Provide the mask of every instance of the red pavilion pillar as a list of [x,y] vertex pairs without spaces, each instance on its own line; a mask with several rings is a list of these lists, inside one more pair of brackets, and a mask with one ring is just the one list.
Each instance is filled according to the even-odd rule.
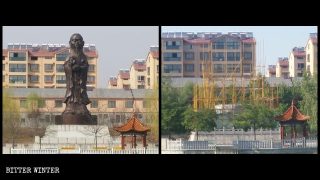
[[307,125],[305,123],[303,126],[303,136],[305,139],[308,135],[307,130]]
[[137,144],[136,143],[136,135],[134,133],[133,138],[133,148],[136,148]]
[[125,137],[122,133],[121,135],[121,145],[122,151],[125,147]]
[[143,140],[142,138],[143,142],[143,147],[144,147],[148,146],[146,144],[146,135],[143,135]]
[[280,132],[281,140],[285,139],[284,138],[284,126],[282,124],[280,128]]

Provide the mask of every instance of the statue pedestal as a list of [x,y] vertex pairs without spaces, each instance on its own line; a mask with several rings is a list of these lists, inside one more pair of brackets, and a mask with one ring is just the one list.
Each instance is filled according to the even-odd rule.
[[[41,138],[42,147],[43,149],[48,148],[76,147],[80,147],[82,149],[92,149],[95,145],[96,141],[95,140],[95,134],[97,128],[98,130],[98,137],[97,142],[99,147],[106,147],[104,146],[111,147],[116,146],[120,144],[119,140],[113,139],[110,135],[108,126],[83,125],[49,125],[46,129],[45,136]],[[38,144],[40,143],[40,140],[37,136],[35,139],[35,143]]]
[[93,125],[97,124],[97,121],[92,117],[90,113],[87,109],[86,105],[82,104],[74,103],[72,104],[67,104],[66,107],[65,111],[62,114],[62,124],[69,125]]

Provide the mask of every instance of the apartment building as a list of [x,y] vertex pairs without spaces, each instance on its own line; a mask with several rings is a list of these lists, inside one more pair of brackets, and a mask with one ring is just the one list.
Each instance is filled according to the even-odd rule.
[[287,57],[282,57],[284,58],[279,57],[281,58],[278,58],[278,61],[276,65],[276,77],[281,77],[287,79],[285,78],[289,78],[289,62]]
[[131,88],[130,83],[130,71],[127,69],[120,69],[117,77],[117,89],[127,89],[127,90]]
[[172,77],[202,77],[203,75],[202,69],[209,64],[213,67],[205,69],[212,69],[214,77],[227,77],[231,76],[236,77],[249,77],[255,74],[256,58],[256,42],[253,33],[247,32],[243,33],[239,32],[232,32],[226,34],[210,32],[210,33],[166,32],[161,34],[162,48],[162,75]]
[[290,53],[289,58],[289,76],[292,77],[302,77],[305,70],[305,58],[306,56],[304,47],[294,47]]
[[[2,59],[3,71],[2,75],[3,81],[3,87],[8,88],[66,88],[66,79],[63,64],[69,54],[69,48],[64,44],[41,44],[9,43],[7,49],[3,49],[2,54],[3,54]],[[84,52],[88,58],[89,68],[88,70],[87,87],[89,91],[97,87],[97,69],[98,53],[94,44],[86,44],[84,47]]]
[[107,88],[110,89],[153,89],[158,87],[159,77],[159,50],[158,46],[151,46],[147,56],[146,59],[138,59],[134,60],[130,68],[130,70],[126,69],[121,69],[117,77],[110,77],[108,83]]
[[138,59],[134,61],[133,62],[130,69],[130,87],[133,89],[145,89],[146,70],[146,63],[144,59]]
[[146,59],[146,89],[154,89],[159,87],[159,47],[157,46],[152,46],[151,45],[150,50]]
[[117,77],[112,76],[111,78],[110,76],[107,87],[109,89],[117,89]]
[[317,41],[317,33],[310,33],[309,40],[308,38],[307,44],[305,48],[306,54],[306,71],[312,75],[312,76],[317,75],[318,59]]
[[276,65],[269,65],[267,70],[266,77],[276,77]]

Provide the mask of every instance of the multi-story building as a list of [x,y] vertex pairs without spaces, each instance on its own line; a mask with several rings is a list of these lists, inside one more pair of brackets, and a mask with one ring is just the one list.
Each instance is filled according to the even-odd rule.
[[151,46],[146,61],[146,89],[154,89],[158,87],[159,85],[159,50],[158,46]]
[[117,77],[117,89],[129,89],[131,88],[130,83],[130,71],[127,69],[120,69]]
[[289,76],[292,77],[302,77],[305,69],[305,52],[304,47],[294,47],[290,53],[289,58]]
[[[122,89],[101,89],[97,88],[90,91],[88,91],[88,96],[91,101],[92,102],[86,106],[92,115],[96,115],[99,124],[106,124],[111,127],[125,123],[132,115],[133,111],[137,112],[139,119],[146,123],[151,124],[152,120],[148,115],[154,111],[148,108],[146,94],[150,94],[150,90],[140,89],[132,90],[132,92]],[[56,116],[61,115],[65,108],[65,103],[62,102],[66,91],[62,89],[52,89],[30,88],[7,88],[6,91],[9,91],[11,96],[17,103],[20,113],[20,117],[21,121],[24,126],[30,126],[33,119],[28,117],[28,97],[31,93],[37,95],[45,101],[39,109],[40,115],[38,116],[40,123],[56,124]],[[134,97],[134,102],[133,100],[132,93]]]
[[287,57],[282,57],[284,58],[279,58],[277,63],[276,66],[276,77],[289,78],[289,62]]
[[196,33],[174,32],[172,33],[162,33],[161,42],[162,40],[162,68],[163,76],[178,77],[202,77],[202,67],[204,67],[204,61],[210,61],[211,67],[214,77],[227,77],[231,76],[238,77],[249,77],[255,74],[256,56],[256,41],[251,32],[243,33],[230,33],[226,34],[218,33]]
[[145,89],[145,85],[146,71],[146,63],[144,59],[140,59],[142,60],[135,60],[132,64],[130,70],[130,87],[133,89]]
[[306,55],[306,71],[312,75],[317,75],[317,66],[318,62],[317,43],[317,33],[310,33],[310,36],[307,42],[306,49],[305,47]]
[[[66,79],[63,64],[69,54],[69,48],[63,44],[47,44],[37,45],[39,44],[9,43],[7,49],[3,49],[2,63],[3,67],[3,87],[10,88],[66,88]],[[89,67],[88,71],[87,86],[88,90],[92,89],[97,87],[97,69],[96,67],[98,59],[98,54],[94,44],[86,45],[84,47],[84,52],[88,58]]]
[[117,89],[117,77],[113,77],[115,76],[109,78],[109,79],[107,88],[110,89]]
[[266,77],[276,77],[276,65],[269,65],[266,75]]

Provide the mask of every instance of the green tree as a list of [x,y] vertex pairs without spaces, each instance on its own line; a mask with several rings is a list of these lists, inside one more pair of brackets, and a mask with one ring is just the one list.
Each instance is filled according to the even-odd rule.
[[184,119],[183,123],[186,129],[195,131],[196,133],[196,138],[198,141],[198,131],[210,131],[214,130],[215,125],[215,121],[217,118],[217,114],[216,116],[215,110],[209,109],[201,109],[198,111],[196,113],[190,105],[187,110],[184,113]]
[[45,132],[47,124],[46,125],[43,121],[41,124],[40,119],[41,114],[40,109],[44,107],[45,103],[44,99],[39,96],[38,94],[34,93],[30,93],[27,97],[27,109],[28,117],[31,123],[31,127],[33,131],[33,135],[35,136],[39,136],[40,138],[40,150],[41,148],[41,139],[45,134]]
[[151,122],[151,136],[154,141],[158,141],[159,139],[159,92],[157,87],[151,91],[151,92],[146,94],[146,101],[144,102],[148,112],[146,118],[147,122]]
[[3,139],[11,139],[12,147],[14,148],[16,140],[19,136],[21,132],[20,110],[18,103],[12,98],[12,94],[4,90],[3,93],[3,106],[2,104],[3,110]]
[[277,122],[274,119],[275,111],[272,109],[263,104],[256,104],[258,105],[250,104],[244,104],[240,113],[240,114],[235,117],[234,126],[237,128],[242,128],[246,130],[252,127],[254,131],[254,138],[256,141],[256,129],[259,128],[274,128],[277,126]]
[[300,92],[301,90],[302,101],[299,102],[300,108],[301,111],[305,114],[310,116],[310,120],[309,122],[311,133],[313,133],[317,134],[318,110],[318,96],[317,92],[318,88],[317,83],[317,76],[310,77],[312,76],[305,74],[304,75],[303,79],[301,83],[301,87]]
[[171,86],[171,80],[169,79],[164,79],[166,78],[162,79],[162,84],[161,88],[162,88],[161,94],[162,92],[161,101],[161,125],[162,131],[164,134],[168,134],[175,133],[182,133],[186,132],[186,130],[183,124],[184,116],[183,114],[187,109],[190,104],[192,104],[193,87],[194,86],[190,83],[186,85],[182,88],[175,88]]

